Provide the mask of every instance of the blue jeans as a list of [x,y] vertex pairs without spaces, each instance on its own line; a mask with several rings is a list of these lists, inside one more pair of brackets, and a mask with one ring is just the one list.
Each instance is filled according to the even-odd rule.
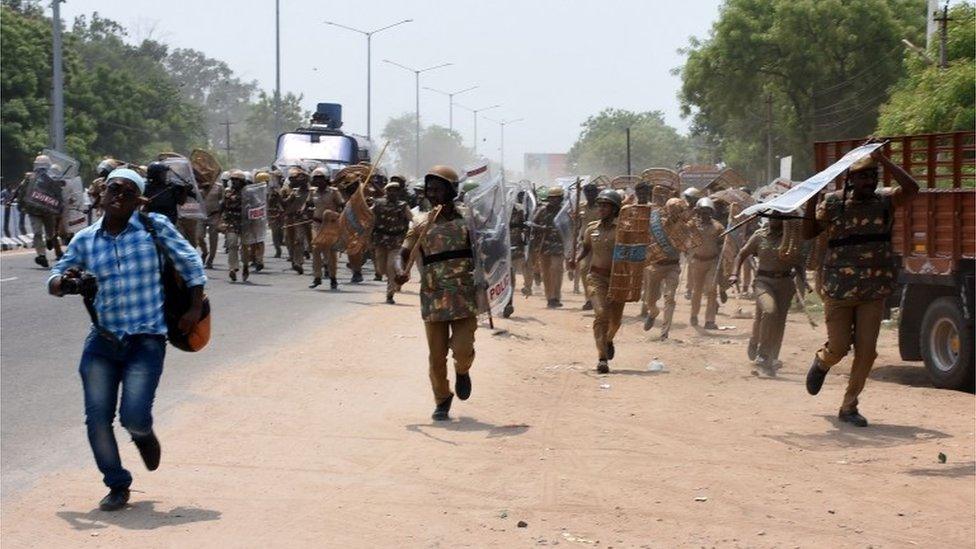
[[113,429],[113,423],[121,385],[120,424],[136,439],[152,432],[152,418],[151,411],[156,389],[162,372],[166,346],[165,336],[145,334],[127,335],[117,344],[99,335],[93,329],[86,341],[79,368],[83,384],[88,439],[104,482],[109,488],[128,487],[132,481],[131,474],[122,466]]

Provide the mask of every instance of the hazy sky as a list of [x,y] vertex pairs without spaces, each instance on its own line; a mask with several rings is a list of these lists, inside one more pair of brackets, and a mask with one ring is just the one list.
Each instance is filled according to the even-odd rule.
[[[415,109],[415,75],[382,62],[384,57],[418,69],[449,62],[454,65],[421,74],[421,85],[451,91],[478,85],[479,89],[457,96],[454,101],[477,109],[498,103],[503,107],[479,115],[497,119],[525,119],[506,128],[505,153],[508,168],[519,170],[524,152],[566,152],[578,136],[581,122],[606,107],[664,111],[666,121],[684,132],[688,122],[680,118],[677,97],[680,80],[668,72],[684,62],[676,50],[686,45],[690,36],[704,37],[718,13],[719,0],[501,0],[377,0],[371,1],[281,0],[282,90],[304,94],[305,105],[312,110],[316,101],[343,103],[346,130],[366,134],[366,37],[322,23],[327,20],[370,31],[409,17],[415,21],[373,36],[373,134],[376,141],[387,119]],[[274,85],[274,0],[70,0],[62,6],[62,16],[69,24],[76,15],[97,12],[126,26],[135,39],[151,36],[175,47],[193,48],[227,62],[237,74],[271,91]],[[448,125],[448,97],[421,89],[420,106],[422,122]],[[500,154],[500,126],[481,118],[478,124],[479,152],[497,160]],[[454,125],[470,147],[473,137],[473,114],[455,107]]]

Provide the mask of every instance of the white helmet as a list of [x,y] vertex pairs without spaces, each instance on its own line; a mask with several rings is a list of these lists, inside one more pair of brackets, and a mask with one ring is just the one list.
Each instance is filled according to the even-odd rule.
[[226,183],[230,178],[230,171],[225,170],[220,174],[219,178],[221,182],[225,182]]
[[709,210],[715,211],[715,207],[714,203],[712,199],[708,197],[703,197],[698,200],[695,206],[695,209],[698,210],[711,209]]

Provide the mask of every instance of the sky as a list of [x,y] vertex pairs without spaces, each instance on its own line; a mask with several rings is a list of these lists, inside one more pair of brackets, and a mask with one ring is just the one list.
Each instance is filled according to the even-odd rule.
[[[524,153],[564,153],[573,145],[586,118],[608,107],[638,111],[661,110],[667,122],[685,134],[689,121],[681,118],[678,97],[681,78],[670,73],[685,60],[676,50],[686,46],[690,36],[705,37],[718,15],[720,0],[376,0],[370,1],[281,0],[281,91],[301,94],[309,111],[319,102],[342,103],[346,131],[366,135],[366,37],[328,24],[326,20],[369,31],[406,19],[413,21],[372,36],[372,134],[377,142],[387,119],[415,110],[415,74],[383,62],[385,58],[418,69],[448,63],[453,65],[421,74],[421,85],[450,92],[478,85],[478,89],[455,96],[455,103],[474,108],[502,105],[478,115],[478,152],[496,161],[500,158],[501,126],[489,120],[524,120],[507,125],[505,133],[505,167],[520,171]],[[257,80],[262,89],[274,89],[275,59],[275,0],[70,0],[62,6],[62,17],[69,26],[74,17],[95,11],[125,26],[134,40],[150,37],[174,47],[192,48],[225,62],[244,80]],[[449,125],[449,97],[420,89],[420,113],[423,124]],[[469,147],[474,143],[474,114],[455,105],[454,126]]]

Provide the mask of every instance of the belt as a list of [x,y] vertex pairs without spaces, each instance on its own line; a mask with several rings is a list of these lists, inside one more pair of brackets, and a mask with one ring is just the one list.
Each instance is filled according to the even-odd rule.
[[653,263],[654,266],[673,266],[679,264],[679,259],[666,259]]
[[470,248],[446,251],[434,254],[428,256],[424,255],[421,256],[422,265],[426,266],[435,263],[454,259],[473,258],[472,252]]
[[378,228],[374,228],[374,232],[385,235],[392,236],[398,236],[405,235],[408,229],[398,230],[389,230]]
[[870,233],[868,234],[857,234],[829,240],[827,246],[831,248],[877,242],[891,242],[891,233]]
[[719,257],[720,254],[714,254],[714,255],[706,257],[702,257],[697,255],[693,255],[692,258],[698,261],[709,261],[718,257]]
[[611,268],[603,268],[594,266],[590,266],[589,271],[591,273],[607,277],[611,275]]
[[787,278],[792,276],[792,271],[773,271],[758,269],[757,272],[757,276],[771,278]]

